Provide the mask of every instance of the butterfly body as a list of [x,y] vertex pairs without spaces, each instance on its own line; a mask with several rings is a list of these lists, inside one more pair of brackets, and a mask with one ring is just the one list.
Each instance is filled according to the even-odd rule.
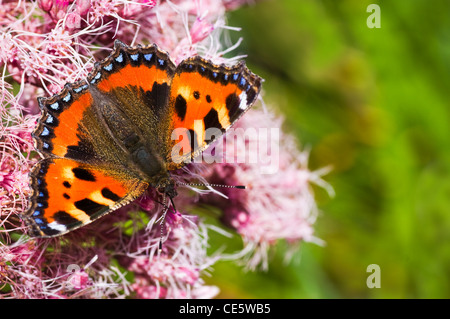
[[[96,154],[100,154],[103,150],[107,151],[104,157],[105,162],[109,161],[113,156],[129,173],[155,187],[165,183],[169,176],[167,166],[167,156],[171,153],[166,135],[169,130],[169,118],[164,119],[156,115],[149,117],[136,113],[136,110],[142,110],[155,105],[153,101],[145,101],[145,93],[139,91],[138,87],[129,87],[107,94],[100,92],[95,93],[96,99],[93,109],[98,113],[93,115],[92,123],[97,123],[99,131],[106,132],[108,138],[102,137],[91,142]],[[162,92],[160,94],[168,93]]]
[[[45,157],[31,171],[31,187],[33,191],[28,209],[22,216],[30,228],[30,235],[40,237],[49,237],[61,235],[91,222],[139,197],[149,187],[155,187],[172,198],[177,194],[170,172],[183,166],[204,150],[250,108],[259,93],[261,79],[252,73],[242,63],[232,67],[217,65],[198,57],[190,58],[175,66],[166,52],[158,49],[156,45],[129,47],[117,40],[114,49],[109,57],[96,64],[86,80],[66,85],[60,93],[50,98],[37,98],[43,113],[33,134],[37,150]],[[217,132],[213,138],[206,136],[205,131],[209,128],[215,128]]]

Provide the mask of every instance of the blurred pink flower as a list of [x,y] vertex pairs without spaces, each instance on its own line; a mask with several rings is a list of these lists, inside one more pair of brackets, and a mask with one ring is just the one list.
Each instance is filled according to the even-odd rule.
[[74,12],[69,12],[71,13],[67,14],[66,21],[66,27],[70,30],[77,29],[81,27],[81,17],[78,13]]
[[39,0],[38,3],[39,7],[44,11],[48,12],[52,9],[54,0]]
[[214,26],[203,19],[201,18],[196,18],[190,30],[190,34],[192,42],[195,43],[199,42],[203,40],[214,30]]
[[78,0],[76,3],[76,9],[79,15],[81,16],[85,16],[89,10],[91,6],[91,4],[90,0]]
[[122,14],[121,15],[125,18],[134,18],[141,14],[142,14],[147,10],[154,7],[156,4],[156,0],[137,0],[136,3],[126,3],[123,8],[122,10]]
[[[227,226],[233,228],[242,236],[245,246],[243,251],[237,254],[248,268],[252,270],[260,266],[264,269],[268,269],[268,249],[280,240],[285,240],[291,244],[306,241],[320,243],[321,241],[313,235],[313,225],[317,216],[317,208],[311,187],[312,182],[324,188],[333,196],[333,189],[320,178],[326,173],[327,169],[312,172],[307,169],[308,157],[308,151],[300,152],[292,136],[281,132],[282,119],[269,112],[256,109],[251,109],[233,128],[238,131],[242,129],[251,129],[259,134],[238,135],[238,139],[229,144],[229,133],[215,145],[216,151],[224,154],[225,163],[210,165],[209,173],[204,176],[209,183],[231,185],[245,185],[247,190],[232,188],[224,188],[220,190],[227,198],[215,194],[201,197],[200,201],[223,208],[223,215],[221,219]],[[239,159],[250,154],[258,154],[258,161],[254,163],[249,162],[241,163]],[[268,149],[261,149],[261,141]],[[263,131],[256,131],[262,127]],[[265,130],[271,128],[271,132]]]

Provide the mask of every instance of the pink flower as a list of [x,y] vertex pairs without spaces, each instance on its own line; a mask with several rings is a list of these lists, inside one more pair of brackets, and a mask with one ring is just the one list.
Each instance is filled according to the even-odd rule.
[[53,5],[54,0],[41,0],[37,2],[39,3],[38,4],[41,9],[47,12],[49,12],[51,9]]
[[44,11],[48,13],[52,19],[57,20],[63,18],[67,11],[67,9],[69,5],[69,0],[39,0],[38,3],[39,7]]
[[78,290],[87,289],[90,285],[90,279],[88,274],[83,270],[75,270],[70,276],[68,280],[67,281],[69,285],[73,286],[73,289]]
[[[241,138],[241,144],[237,147],[229,147],[228,142],[217,145],[218,150],[222,147],[227,159],[226,163],[213,165],[210,174],[206,177],[210,183],[230,185],[245,185],[249,191],[232,188],[225,188],[220,191],[228,198],[215,195],[202,197],[201,200],[223,208],[224,213],[222,217],[224,224],[235,229],[243,238],[247,253],[246,266],[251,269],[261,266],[265,270],[268,266],[267,251],[279,240],[285,240],[292,244],[301,241],[322,242],[313,235],[313,227],[317,214],[317,210],[310,184],[315,183],[327,189],[333,195],[333,190],[320,178],[326,171],[311,172],[307,168],[308,152],[299,152],[292,137],[284,134],[272,136],[261,134],[257,136],[258,143],[253,143],[248,133]],[[266,112],[254,109],[249,111],[249,115],[242,118],[234,128],[271,128],[279,132],[281,125],[281,120]],[[238,163],[242,154],[259,154],[259,160],[269,154],[273,162]],[[261,153],[260,141],[264,141],[270,146]],[[269,147],[279,144],[274,150]],[[225,142],[229,134],[224,137]]]
[[81,24],[81,17],[78,13],[74,12],[72,12],[68,14],[66,18],[66,27],[71,30],[80,28]]
[[104,19],[108,17],[118,17],[117,13],[119,10],[117,1],[107,0],[91,0],[91,8],[88,12],[88,21],[91,23],[100,23]]
[[199,42],[203,40],[214,30],[214,26],[209,23],[203,19],[197,17],[190,30],[190,35],[193,43],[195,43]]
[[127,19],[136,17],[140,14],[142,14],[152,8],[156,5],[156,0],[139,0],[134,3],[125,3],[125,4],[120,15]]
[[138,278],[136,281],[136,283],[132,285],[132,286],[135,291],[137,298],[142,299],[165,299],[167,296],[167,289],[163,287],[149,286],[148,286],[146,281],[142,279]]
[[76,4],[77,6],[77,11],[80,16],[85,16],[89,10],[91,6],[90,0],[78,0]]
[[[206,229],[197,219],[184,216],[178,212],[169,211],[166,216],[166,223],[163,233],[164,242],[161,251],[157,250],[161,236],[160,227],[146,228],[134,233],[127,252],[119,259],[119,263],[136,276],[136,281],[132,286],[139,298],[195,298],[191,291],[205,287],[200,274],[215,262],[218,257],[208,257],[206,253],[207,237]],[[159,208],[160,213],[153,216],[148,225],[160,224],[155,222],[161,215],[163,209]],[[211,288],[216,293],[216,289]]]

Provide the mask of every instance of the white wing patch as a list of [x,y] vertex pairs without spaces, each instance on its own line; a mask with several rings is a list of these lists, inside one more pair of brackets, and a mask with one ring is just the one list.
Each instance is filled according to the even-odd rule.
[[239,109],[244,110],[247,108],[247,93],[246,95],[245,91],[242,91],[240,95],[239,96],[240,100]]

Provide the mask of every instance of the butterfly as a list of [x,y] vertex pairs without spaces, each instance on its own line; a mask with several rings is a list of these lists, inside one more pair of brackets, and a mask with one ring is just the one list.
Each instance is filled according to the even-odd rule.
[[[29,228],[29,235],[37,237],[52,237],[64,234],[87,224],[131,202],[143,194],[149,187],[153,187],[172,200],[177,194],[171,172],[182,167],[205,150],[230,127],[253,105],[260,91],[262,79],[248,70],[243,62],[233,66],[217,65],[198,56],[187,58],[176,66],[167,53],[154,45],[129,47],[116,39],[111,55],[97,63],[85,80],[66,84],[60,93],[48,98],[38,97],[41,116],[33,133],[36,149],[44,157],[32,169],[30,175],[31,194],[28,208],[22,217]],[[210,129],[215,129],[215,134],[204,134]]]

